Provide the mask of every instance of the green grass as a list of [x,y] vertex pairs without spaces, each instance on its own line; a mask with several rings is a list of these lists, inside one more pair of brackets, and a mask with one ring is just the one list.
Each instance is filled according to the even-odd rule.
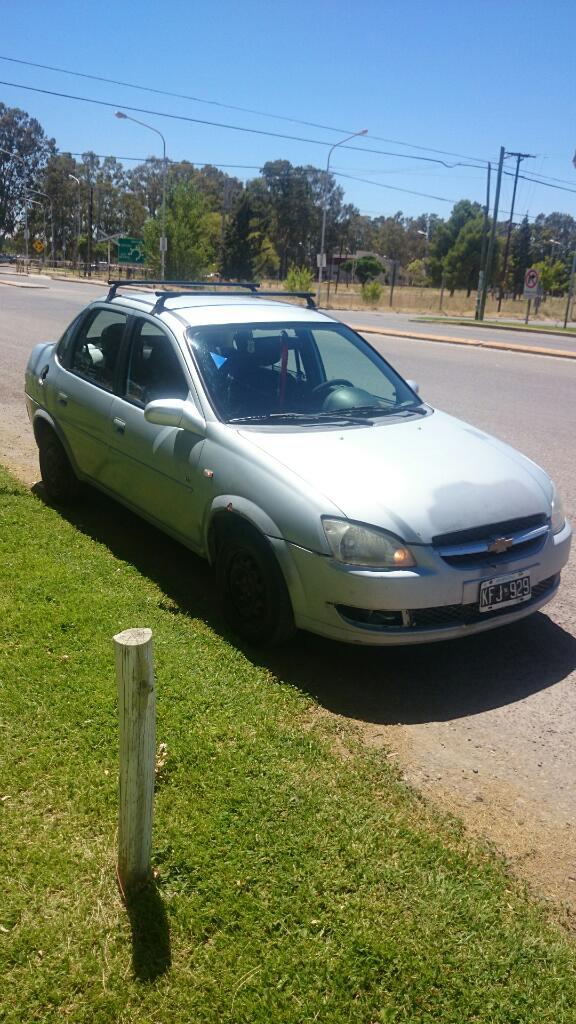
[[[107,502],[96,515],[80,510],[75,523],[63,518],[0,471],[0,680],[1,761],[0,796],[2,895],[0,902],[1,1020],[7,1022],[242,1022],[298,1024],[302,1022],[552,1024],[576,1021],[575,949],[570,940],[508,876],[495,856],[468,841],[457,821],[440,818],[403,785],[382,755],[362,749],[352,727],[321,712],[312,700],[231,645],[209,622],[219,625],[208,594],[186,602],[189,572],[196,573],[202,587],[209,577],[202,565]],[[112,635],[134,624],[153,628],[158,686],[158,741],[168,744],[168,759],[157,785],[154,838],[157,884],[126,910],[119,897],[114,874],[117,807],[117,722]],[[147,576],[139,572],[143,542],[150,550]],[[114,543],[114,518],[129,542]],[[169,555],[180,564],[173,570],[163,564]]]
[[482,321],[478,321],[471,317],[462,318],[446,316],[442,317],[421,316],[412,318],[417,322],[423,322],[453,324],[467,326],[495,328],[538,333],[576,336],[576,330],[572,328],[555,326],[545,321],[539,321],[525,324],[523,320],[513,321],[515,320],[486,319]]

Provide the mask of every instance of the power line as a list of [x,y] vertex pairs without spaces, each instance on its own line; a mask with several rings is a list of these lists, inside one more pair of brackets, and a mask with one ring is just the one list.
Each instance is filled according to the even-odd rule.
[[[0,80],[1,85],[65,99],[101,106],[111,109],[122,107],[132,112],[155,116],[234,131],[321,146],[330,147],[329,141],[289,135],[269,131],[202,119],[123,104],[49,90],[17,83]],[[341,148],[358,152],[397,157],[442,165],[451,169],[458,166],[476,167],[476,164],[451,164],[439,159],[379,150],[374,148],[349,145],[342,145]],[[369,184],[378,184],[382,187],[444,202],[455,202],[445,198],[372,182],[368,180],[347,176],[354,180]],[[541,179],[520,175],[522,179],[547,187],[576,194],[576,190],[547,182]],[[512,176],[513,172],[503,171],[505,175]]]
[[[22,84],[0,80],[0,85],[6,86],[56,97],[101,106],[115,110],[119,107],[134,112],[218,128],[286,140],[327,147],[331,147],[330,141],[314,139],[241,126],[192,117],[184,115],[131,106],[120,102],[105,101]],[[442,165],[449,168],[459,166],[477,166],[473,164],[450,164],[438,158],[419,156],[350,145],[342,145],[341,148],[358,152],[397,157]]]
[[336,177],[343,178],[371,185],[377,187],[413,195],[421,197],[454,204],[456,200],[448,198],[402,188],[379,182],[370,181],[370,180],[339,172],[333,172]]
[[[108,84],[112,84],[137,90],[219,107],[258,116],[266,117],[343,134],[348,133],[349,129],[299,119],[284,115],[265,112],[212,100],[122,81],[45,64],[0,55],[0,60],[71,76],[83,78]],[[371,137],[378,141],[446,156],[453,156],[463,159],[486,163],[483,159],[439,149],[373,135]]]
[[[525,175],[519,175],[519,178],[527,181],[547,187],[552,188],[559,190],[576,194],[576,189],[572,188],[568,188],[560,185],[555,184],[539,179],[528,177]],[[510,174],[513,172],[505,172]]]

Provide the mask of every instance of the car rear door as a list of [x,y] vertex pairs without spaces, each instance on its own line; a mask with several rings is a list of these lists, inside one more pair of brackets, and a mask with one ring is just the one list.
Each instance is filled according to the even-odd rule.
[[162,398],[189,399],[191,382],[184,362],[173,337],[152,319],[136,316],[132,320],[128,349],[117,396],[113,400],[110,412],[111,429],[110,454],[106,469],[105,485],[134,507],[181,537],[193,547],[200,547],[200,526],[202,515],[202,502],[199,498],[202,481],[197,467],[204,440],[185,429],[150,424],[144,417],[144,406],[150,401]]
[[112,431],[110,415],[116,378],[120,364],[120,354],[128,322],[127,314],[109,306],[92,308],[77,328],[64,360],[57,373],[48,375],[45,390],[47,407],[64,435],[78,469],[97,482],[102,482]]

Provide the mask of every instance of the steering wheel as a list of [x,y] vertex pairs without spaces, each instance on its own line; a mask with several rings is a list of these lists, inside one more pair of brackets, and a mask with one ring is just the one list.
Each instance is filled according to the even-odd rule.
[[349,380],[342,378],[335,378],[333,379],[327,380],[316,386],[312,390],[312,395],[319,396],[323,398],[325,394],[329,393],[329,391],[336,387],[342,386],[355,387]]

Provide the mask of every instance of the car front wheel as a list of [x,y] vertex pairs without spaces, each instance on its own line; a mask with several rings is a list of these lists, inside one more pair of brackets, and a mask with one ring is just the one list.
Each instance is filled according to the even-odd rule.
[[274,646],[284,642],[291,636],[295,629],[290,599],[284,579],[274,556],[264,539],[249,530],[237,530],[223,540],[217,555],[216,572],[219,597],[224,616],[231,630],[246,642],[263,646]]
[[48,432],[39,440],[39,459],[41,476],[44,487],[49,498],[57,504],[66,504],[76,499],[79,492],[79,483],[65,451],[61,443],[53,433]]

